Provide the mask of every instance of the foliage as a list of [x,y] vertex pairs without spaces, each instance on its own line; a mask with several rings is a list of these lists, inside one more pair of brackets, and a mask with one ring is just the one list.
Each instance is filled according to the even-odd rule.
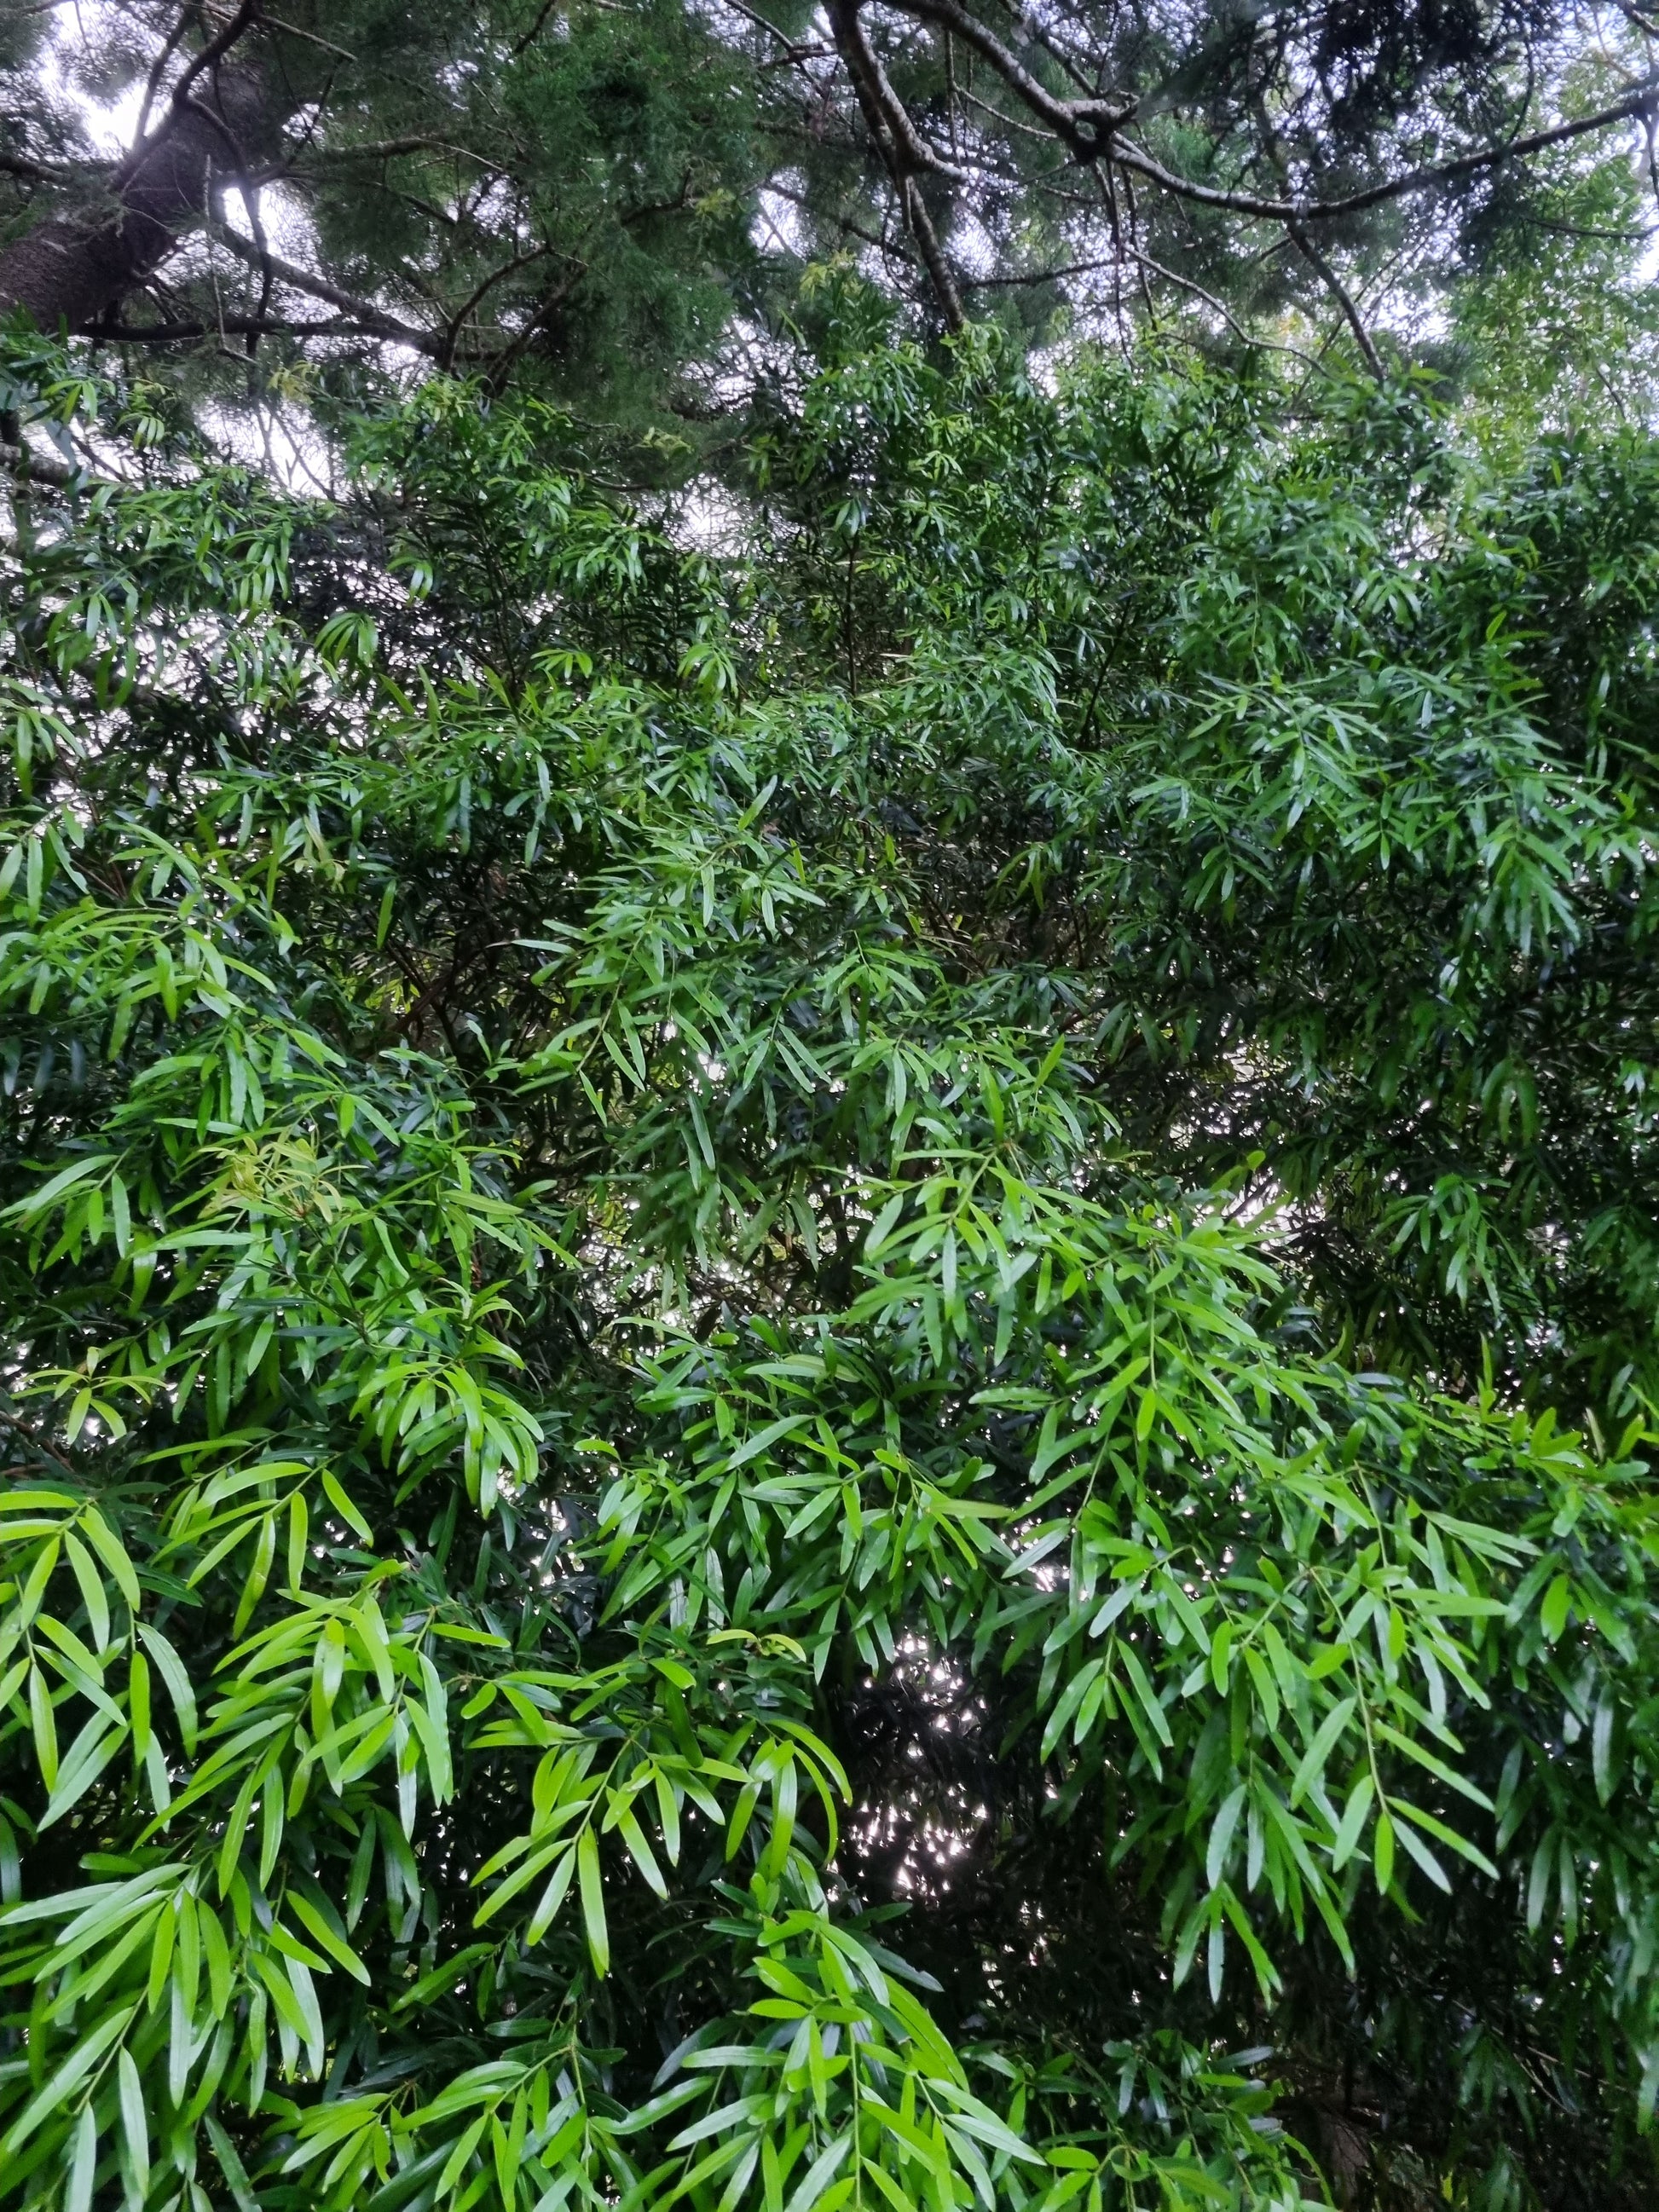
[[1423,394],[1086,365],[1045,396],[973,332],[937,362],[890,337],[867,295],[831,276],[808,300],[822,366],[757,446],[750,546],[716,556],[683,515],[630,514],[578,472],[565,420],[444,382],[360,430],[349,488],[325,507],[200,459],[40,348],[10,356],[19,412],[102,409],[132,478],[17,497],[6,558],[3,1424],[0,2201],[21,2207],[1290,2207],[1327,2196],[1497,2207],[1647,2201],[1659,2058],[1650,1405],[1654,1391],[1650,583],[1659,540],[1659,452],[1642,435],[1552,440],[1499,475],[1462,451]]

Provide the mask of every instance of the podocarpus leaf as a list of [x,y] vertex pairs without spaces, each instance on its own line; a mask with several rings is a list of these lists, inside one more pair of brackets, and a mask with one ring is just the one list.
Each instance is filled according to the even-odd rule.
[[[0,854],[0,1261],[10,1328],[0,1517],[0,2206],[278,2205],[835,2212],[851,2203],[1086,2212],[1093,2197],[1270,2212],[1312,2185],[1273,2118],[1347,2078],[1395,2182],[1474,2203],[1639,2171],[1656,1881],[1646,1408],[1652,1397],[1650,590],[1659,465],[1638,431],[1498,463],[1410,390],[1317,396],[1146,361],[1034,388],[984,344],[853,343],[860,295],[825,275],[829,359],[775,396],[750,544],[637,515],[573,466],[576,427],[532,404],[440,381],[349,434],[332,504],[162,453],[6,549],[0,678],[52,700],[80,765],[8,787]],[[556,76],[589,32],[531,38]]]

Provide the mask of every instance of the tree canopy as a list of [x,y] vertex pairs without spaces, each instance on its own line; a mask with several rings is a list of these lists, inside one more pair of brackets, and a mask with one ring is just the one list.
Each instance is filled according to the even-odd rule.
[[[0,285],[120,277],[85,309],[0,332],[9,489],[0,562],[0,2205],[8,2212],[1273,2212],[1647,2206],[1659,2189],[1659,1621],[1650,1592],[1659,1421],[1656,718],[1659,489],[1636,121],[1646,21],[1394,9],[1034,16],[1000,29],[1030,87],[934,1],[790,17],[635,7],[505,15],[112,13],[106,91],[151,70],[155,131],[102,179],[39,18],[12,27],[18,227]],[[1118,204],[1113,296],[1065,289],[1066,223],[1030,214],[1060,171]],[[1049,270],[1006,316],[972,313],[970,224],[988,276]],[[235,453],[257,420],[289,426],[289,466]],[[241,192],[248,289],[222,288]],[[1389,269],[1389,325],[1352,286]],[[782,189],[806,227],[768,240]]]
[[[1469,270],[1531,271],[1541,254],[1586,259],[1642,228],[1630,161],[1659,118],[1659,30],[1626,0],[1564,9],[1534,0],[1289,0],[1277,8],[1093,0],[1060,12],[939,0],[768,1],[493,0],[480,7],[249,0],[105,0],[70,15],[52,2],[13,12],[0,46],[6,117],[0,187],[0,306],[169,362],[246,353],[362,398],[362,368],[393,351],[502,383],[532,378],[584,420],[701,423],[773,361],[805,267],[842,249],[934,329],[988,317],[1040,339],[1060,306],[1118,327],[1197,309],[1214,333],[1244,338],[1279,319],[1335,328],[1381,374],[1387,322],[1436,317]],[[125,118],[120,151],[88,128],[88,100]]]

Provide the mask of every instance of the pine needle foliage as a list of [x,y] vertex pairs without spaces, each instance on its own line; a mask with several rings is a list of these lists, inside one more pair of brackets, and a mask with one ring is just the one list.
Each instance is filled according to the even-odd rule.
[[1659,447],[1635,433],[1548,441],[1496,471],[1461,446],[1424,392],[1096,363],[1039,391],[973,331],[937,359],[890,338],[868,297],[833,275],[809,297],[818,369],[775,404],[738,519],[635,511],[584,476],[566,419],[445,380],[357,429],[340,498],[307,502],[194,453],[46,347],[12,346],[5,400],[27,422],[92,418],[119,477],[15,495],[4,560],[0,1291],[8,1321],[0,1501],[0,2203],[77,2212],[660,2212],[1025,2211],[1650,2203],[1659,2054],[1659,1645],[1649,1592],[1655,1315],[1653,595],[1659,568]]

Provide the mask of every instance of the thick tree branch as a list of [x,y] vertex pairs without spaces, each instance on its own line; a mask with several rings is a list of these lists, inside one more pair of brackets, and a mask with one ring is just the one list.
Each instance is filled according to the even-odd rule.
[[829,12],[832,30],[865,118],[891,174],[906,224],[915,237],[929,272],[948,329],[960,331],[965,320],[958,290],[915,180],[917,170],[930,170],[963,182],[967,173],[942,160],[923,142],[890,86],[871,46],[860,15],[858,0],[832,0]]
[[873,111],[884,123],[892,148],[907,172],[931,171],[962,183],[972,182],[969,173],[943,159],[921,137],[894,90],[871,45],[855,0],[836,0],[830,11],[839,47],[869,115]]
[[981,54],[1036,114],[1040,115],[1079,159],[1091,159],[1103,151],[1110,134],[1123,125],[1133,112],[1133,102],[1094,97],[1067,100],[1053,94],[984,24],[951,0],[892,0],[902,13],[947,27]]
[[85,477],[86,472],[60,459],[41,454],[27,445],[0,441],[0,473],[55,489],[65,489]]
[[[190,112],[214,128],[224,129],[223,121],[194,102],[191,89],[201,76],[217,64],[257,21],[261,0],[241,0],[234,15],[190,62],[171,93],[167,114],[154,132],[141,136],[118,174],[123,183],[138,176],[170,131]],[[152,70],[152,89],[172,46],[171,40]],[[147,94],[144,110],[147,113],[151,94]]]
[[191,26],[193,18],[189,6],[180,9],[161,46],[157,50],[149,69],[135,127],[133,146],[142,146],[149,136],[149,119],[168,63]]
[[22,155],[0,150],[0,173],[15,176],[24,181],[65,185],[84,180],[88,176],[114,167],[114,163],[93,161],[72,167],[43,163]]
[[195,341],[222,335],[240,337],[354,337],[385,338],[386,331],[343,315],[331,319],[310,320],[286,317],[224,313],[210,323],[199,319],[179,319],[152,324],[131,324],[107,321],[87,326],[79,335],[103,343],[156,345]]
[[915,174],[909,174],[904,179],[903,193],[908,222],[929,272],[948,328],[954,333],[964,328],[965,318],[957,287],[926,207]]

